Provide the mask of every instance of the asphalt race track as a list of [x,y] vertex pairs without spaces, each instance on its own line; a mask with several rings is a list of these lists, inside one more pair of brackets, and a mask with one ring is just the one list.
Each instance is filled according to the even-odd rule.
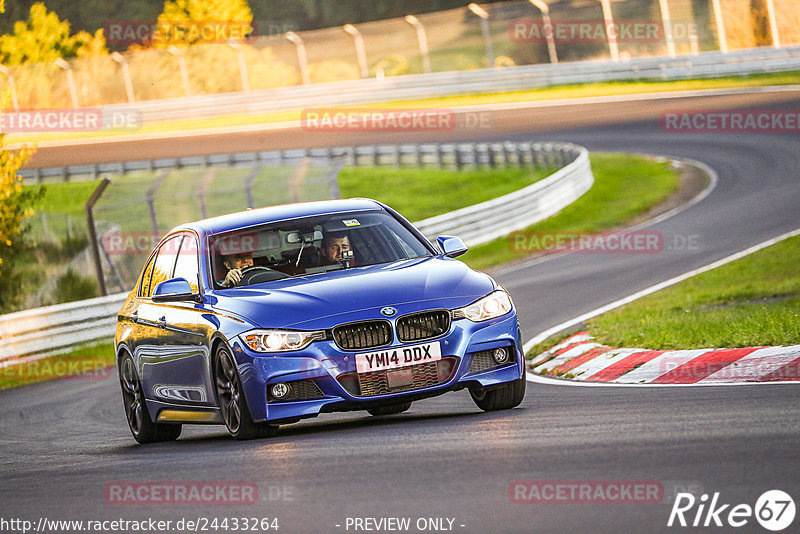
[[[754,505],[763,492],[779,488],[800,502],[800,387],[789,384],[677,388],[589,388],[529,383],[526,399],[517,410],[488,414],[478,411],[465,391],[415,403],[408,413],[378,419],[361,412],[324,416],[284,428],[275,439],[236,443],[219,427],[186,427],[180,442],[137,447],[126,426],[117,379],[110,378],[61,380],[0,393],[0,517],[28,519],[172,519],[207,517],[277,517],[281,532],[356,532],[346,518],[410,517],[412,533],[419,518],[450,518],[455,532],[658,532],[708,530],[667,526],[674,490],[688,487],[730,505],[721,518],[736,504]],[[494,112],[492,129],[449,132],[454,139],[570,140],[593,150],[638,152],[691,158],[709,164],[719,175],[719,185],[700,203],[647,229],[664,233],[665,250],[654,254],[572,254],[499,270],[496,278],[512,292],[521,320],[525,339],[577,315],[800,226],[800,138],[795,134],[679,134],[662,132],[657,118],[663,110],[744,107],[800,110],[797,92],[742,96],[629,102]],[[440,139],[419,134],[339,134],[333,139],[297,130],[108,146],[41,149],[34,164],[74,163],[101,154],[107,160],[155,157],[153,149],[183,153],[256,149]],[[258,485],[259,503],[247,505],[110,505],[105,496],[106,485],[131,482],[244,482]],[[655,481],[665,490],[657,504],[511,503],[509,487],[517,481]],[[765,532],[753,516],[738,532]],[[679,246],[689,235],[697,247]],[[785,532],[797,532],[799,518]],[[694,521],[697,505],[685,517]],[[729,525],[711,531],[734,531]]]

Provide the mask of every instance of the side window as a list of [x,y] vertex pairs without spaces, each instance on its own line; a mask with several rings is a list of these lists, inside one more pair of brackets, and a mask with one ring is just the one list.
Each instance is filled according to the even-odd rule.
[[147,293],[142,295],[149,297],[158,283],[171,279],[173,276],[174,268],[183,235],[178,235],[164,242],[160,248],[154,264],[150,286]]
[[149,297],[150,293],[150,284],[151,276],[153,268],[157,255],[153,255],[144,270],[141,281],[138,296],[141,297]]
[[198,253],[198,249],[196,241],[193,237],[187,235],[184,239],[175,265],[174,277],[181,277],[186,279],[189,283],[194,293],[199,292],[198,279],[199,281]]

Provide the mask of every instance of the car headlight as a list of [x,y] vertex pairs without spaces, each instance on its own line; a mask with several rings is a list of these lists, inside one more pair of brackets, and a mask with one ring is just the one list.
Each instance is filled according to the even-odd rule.
[[277,330],[254,330],[242,334],[238,337],[244,342],[247,347],[256,352],[263,352],[268,353],[300,350],[316,340],[323,340],[326,336],[324,331],[299,331]]
[[453,319],[466,318],[474,322],[480,322],[502,316],[511,311],[512,307],[512,303],[509,295],[505,290],[499,289],[471,304],[453,311]]

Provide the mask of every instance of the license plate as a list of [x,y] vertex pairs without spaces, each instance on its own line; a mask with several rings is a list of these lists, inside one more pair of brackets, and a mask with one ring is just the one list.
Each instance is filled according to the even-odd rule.
[[403,347],[390,348],[378,351],[356,355],[356,365],[358,374],[398,368],[441,360],[441,351],[439,341],[425,344]]

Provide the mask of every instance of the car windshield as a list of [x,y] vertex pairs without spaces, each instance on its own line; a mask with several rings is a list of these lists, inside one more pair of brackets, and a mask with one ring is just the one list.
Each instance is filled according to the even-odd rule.
[[[215,288],[240,287],[292,277],[323,273],[331,271],[406,260],[431,255],[429,249],[403,225],[386,212],[367,211],[339,213],[288,220],[221,234],[211,237],[209,245]],[[239,271],[235,276],[228,275],[235,268]]]

